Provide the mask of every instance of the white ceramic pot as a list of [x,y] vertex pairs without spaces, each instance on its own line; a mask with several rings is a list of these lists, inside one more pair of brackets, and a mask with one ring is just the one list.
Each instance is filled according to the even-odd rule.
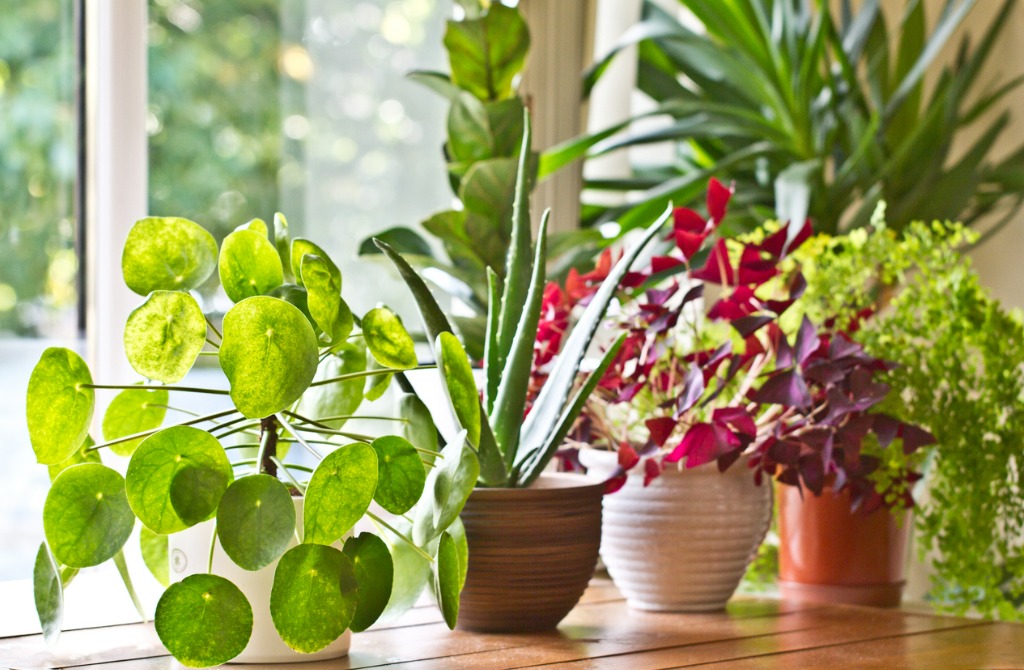
[[[312,654],[305,654],[294,651],[282,641],[273,624],[269,606],[270,598],[277,561],[258,571],[248,571],[239,567],[225,554],[218,540],[214,549],[213,573],[228,579],[244,593],[253,609],[253,631],[246,649],[231,663],[291,663],[339,658],[348,654],[351,638],[349,630],[325,648]],[[190,575],[207,572],[211,537],[214,527],[214,521],[208,521],[169,536],[169,560],[171,581],[179,581]],[[302,498],[294,498],[298,520],[302,518]],[[290,547],[296,544],[294,538]]]
[[[769,528],[772,514],[772,486],[756,486],[742,459],[722,474],[714,463],[687,470],[670,466],[648,486],[643,487],[643,473],[630,474],[625,485],[617,492],[604,497],[601,556],[613,580],[631,607],[642,610],[690,612],[721,610],[732,595]],[[613,472],[617,462],[616,453],[585,448],[580,451],[580,459],[593,475],[605,478]]]

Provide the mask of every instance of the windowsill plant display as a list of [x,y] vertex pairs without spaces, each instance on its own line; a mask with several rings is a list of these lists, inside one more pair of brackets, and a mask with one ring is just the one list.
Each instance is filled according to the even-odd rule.
[[[127,319],[124,342],[128,361],[147,383],[127,386],[97,384],[80,356],[66,349],[47,349],[30,377],[27,398],[27,425],[38,462],[49,465],[52,483],[42,515],[46,541],[40,548],[34,574],[36,605],[48,641],[60,633],[64,590],[78,571],[113,559],[138,607],[122,548],[140,520],[142,553],[154,575],[167,586],[156,608],[155,629],[164,645],[183,664],[199,668],[232,660],[282,660],[281,652],[345,654],[349,630],[361,631],[373,623],[389,604],[416,598],[424,582],[432,579],[445,620],[454,627],[465,552],[455,520],[468,492],[451,491],[447,481],[458,473],[476,479],[476,457],[456,439],[439,455],[428,415],[421,404],[407,402],[401,431],[421,444],[393,435],[376,438],[346,431],[345,425],[364,397],[379,397],[393,377],[418,366],[412,340],[395,314],[380,306],[357,318],[341,298],[341,273],[322,248],[303,238],[288,241],[286,221],[278,214],[271,228],[257,219],[229,234],[219,250],[212,236],[196,223],[180,218],[146,218],[135,224],[125,243],[122,266],[126,286],[146,299]],[[218,330],[190,293],[216,270],[232,305]],[[186,558],[188,576],[168,585],[168,547],[209,519],[201,534],[205,550]],[[193,391],[218,400],[209,413],[164,426],[173,396]],[[179,385],[201,355],[216,356],[230,389]],[[435,523],[414,542],[369,508],[372,501],[392,515],[431,514]],[[223,574],[212,573],[215,551],[230,558],[221,562],[249,582],[258,574],[265,595],[256,602]],[[97,389],[120,389],[103,418],[104,441],[88,437]],[[130,457],[125,477],[100,459],[109,452]],[[411,553],[431,568],[408,576],[399,557]],[[349,537],[356,522],[366,517],[376,524],[381,535],[365,532]],[[315,467],[304,466],[294,454],[305,452]],[[268,639],[281,649],[263,649]]]
[[[806,284],[790,256],[810,235],[810,224],[746,238],[715,238],[732,192],[713,179],[708,190],[708,217],[684,208],[674,210],[673,252],[652,258],[647,269],[625,276],[620,313],[608,322],[625,339],[587,404],[573,438],[587,445],[578,455],[589,468],[603,473],[608,481],[602,554],[610,573],[633,606],[645,609],[682,610],[720,609],[729,598],[767,530],[771,514],[770,486],[757,487],[770,479],[820,495],[827,486],[851,491],[854,506],[910,505],[905,487],[916,478],[910,466],[890,469],[880,495],[877,468],[889,451],[912,452],[930,439],[925,432],[874,410],[889,390],[874,377],[890,365],[868,354],[842,331],[816,326],[806,317],[791,329],[781,324]],[[610,260],[608,251],[593,274],[570,274],[565,289],[551,283],[546,290],[545,318],[539,331],[536,375],[542,379],[547,358],[557,350],[575,304],[586,304]],[[715,567],[689,577],[679,572],[678,564],[709,563]],[[704,314],[701,298],[711,304]]]

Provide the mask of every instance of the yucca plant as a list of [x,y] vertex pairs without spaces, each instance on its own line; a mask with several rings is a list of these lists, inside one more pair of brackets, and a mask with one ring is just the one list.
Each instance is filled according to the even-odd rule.
[[668,211],[647,229],[640,241],[622,255],[591,299],[565,344],[544,385],[540,388],[525,419],[535,343],[545,282],[547,211],[542,219],[536,244],[532,244],[528,200],[528,167],[531,133],[528,115],[524,115],[524,134],[519,157],[506,280],[502,282],[493,270],[488,270],[489,302],[484,368],[485,388],[478,392],[468,356],[453,333],[449,321],[420,277],[395,249],[377,239],[377,245],[391,259],[415,297],[436,358],[456,426],[467,431],[469,443],[476,448],[480,465],[479,485],[491,487],[525,487],[533,483],[556,452],[592,392],[621,347],[621,338],[605,351],[595,370],[577,387],[579,370],[603,315],[634,260],[670,217]]
[[[979,90],[979,76],[1017,1],[1004,0],[994,20],[973,47],[965,37],[953,62],[938,69],[937,60],[977,0],[945,0],[934,29],[929,33],[924,1],[908,0],[896,25],[889,25],[876,0],[864,0],[857,10],[846,0],[835,11],[819,0],[678,0],[704,27],[693,31],[673,15],[646,0],[641,22],[631,28],[616,50],[587,73],[588,92],[614,57],[627,46],[639,45],[638,87],[659,105],[653,114],[669,115],[671,122],[658,130],[621,139],[617,134],[629,123],[566,144],[544,157],[540,177],[587,151],[591,157],[627,147],[666,141],[675,143],[677,157],[668,164],[637,167],[629,179],[588,182],[590,189],[642,191],[639,202],[611,209],[584,205],[584,219],[591,225],[617,220],[624,231],[642,224],[671,200],[683,205],[698,198],[710,173],[737,184],[739,225],[750,229],[767,216],[798,221],[809,215],[820,232],[835,233],[867,225],[879,200],[887,201],[891,227],[900,230],[914,219],[962,220],[969,225],[996,211],[1002,216],[989,230],[993,232],[1010,220],[1024,198],[1024,146],[998,161],[991,156],[996,143],[1004,141],[1010,114],[989,115],[1021,81],[1016,79],[989,90]],[[981,131],[964,152],[952,153],[954,142],[967,127]]]

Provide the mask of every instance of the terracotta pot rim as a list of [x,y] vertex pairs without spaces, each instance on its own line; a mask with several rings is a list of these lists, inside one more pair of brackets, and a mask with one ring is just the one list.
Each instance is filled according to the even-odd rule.
[[473,489],[472,496],[476,498],[498,499],[505,498],[515,498],[533,493],[559,490],[574,489],[603,488],[604,481],[593,476],[574,473],[551,472],[543,474],[532,484],[528,487],[478,487]]

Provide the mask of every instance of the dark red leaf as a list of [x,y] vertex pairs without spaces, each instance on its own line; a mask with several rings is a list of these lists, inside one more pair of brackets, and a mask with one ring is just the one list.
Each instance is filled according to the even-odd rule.
[[804,484],[814,495],[819,496],[821,495],[824,483],[824,471],[821,457],[816,454],[809,454],[800,458],[799,467],[801,477]]
[[648,486],[651,482],[661,474],[662,468],[660,464],[653,458],[647,458],[644,463],[644,487]]
[[769,458],[778,463],[789,466],[795,466],[798,462],[801,451],[800,445],[794,442],[783,440],[772,441],[772,443],[767,450],[767,454]]
[[903,449],[904,453],[909,455],[921,447],[937,443],[935,437],[929,432],[919,427],[908,424],[903,424],[901,431],[901,436],[903,440]]
[[776,319],[775,315],[764,314],[760,315],[754,315],[746,316],[732,320],[731,324],[741,337],[748,338],[769,323]]
[[625,485],[627,481],[627,475],[623,473],[611,477],[604,483],[604,494],[606,495],[615,493]]
[[740,407],[726,407],[714,410],[712,417],[712,422],[716,424],[729,427],[741,434],[751,437],[756,437],[757,433],[757,429],[755,421],[746,408]]
[[811,406],[811,397],[803,379],[795,370],[786,370],[774,374],[758,389],[751,396],[751,400],[759,403],[778,404],[791,407],[803,408]]
[[639,462],[640,458],[635,449],[627,443],[623,443],[619,445],[618,454],[618,465],[622,470],[627,471],[631,469]]
[[658,417],[644,421],[649,432],[650,440],[659,447],[662,447],[675,428],[678,423],[676,419],[669,417]]
[[706,202],[709,216],[714,226],[718,225],[726,215],[727,207],[729,201],[734,191],[734,188],[726,188],[721,182],[712,177],[709,182]]
[[713,247],[704,266],[690,274],[692,278],[716,284],[735,285],[735,272],[730,261],[726,243],[724,239],[719,239]]
[[820,344],[817,332],[809,318],[805,315],[803,319],[795,342],[794,353],[795,360],[798,365],[803,365],[811,355],[818,349]]
[[675,449],[664,458],[668,462],[677,462],[683,458],[687,457],[687,467],[695,467],[700,464],[709,462],[717,456],[715,429],[708,423],[696,423],[689,429]]
[[666,271],[684,264],[682,260],[669,256],[657,256],[652,258],[651,263],[651,268],[653,273],[658,273]]
[[628,272],[623,278],[620,284],[621,288],[635,288],[642,285],[649,278],[647,274],[640,272]]
[[811,222],[807,220],[800,230],[794,233],[790,241],[792,222],[787,222],[787,224],[771,235],[760,245],[760,249],[770,254],[775,257],[780,258],[790,253],[801,245],[811,236],[812,232]]
[[737,461],[742,454],[742,449],[734,449],[721,454],[717,460],[718,471],[723,473]]
[[673,209],[673,230],[691,233],[702,234],[706,232],[708,228],[708,221],[698,213],[692,209],[681,207]]

